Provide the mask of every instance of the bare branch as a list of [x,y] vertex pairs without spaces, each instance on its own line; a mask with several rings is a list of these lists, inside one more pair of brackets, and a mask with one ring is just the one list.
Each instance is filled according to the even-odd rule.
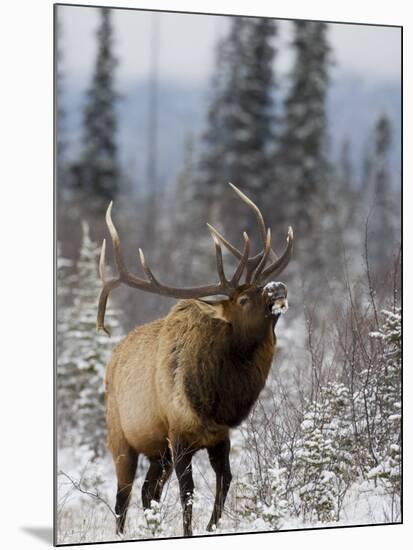
[[57,474],[63,476],[71,482],[74,488],[83,494],[85,494],[104,504],[108,509],[116,520],[117,515],[108,502],[97,492],[95,493],[91,491],[84,489],[81,485],[81,481],[77,482],[65,472],[61,470]]

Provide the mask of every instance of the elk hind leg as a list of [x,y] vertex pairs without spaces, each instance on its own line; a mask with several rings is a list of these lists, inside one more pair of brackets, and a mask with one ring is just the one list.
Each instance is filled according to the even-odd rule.
[[217,526],[218,522],[221,517],[225,502],[232,478],[229,459],[230,447],[230,441],[228,437],[213,447],[207,449],[211,465],[216,475],[216,495],[212,515],[207,527],[207,531],[212,531]]
[[110,394],[107,394],[106,405],[107,408],[106,413],[108,432],[108,446],[111,452],[116,470],[117,480],[117,489],[115,510],[117,518],[116,521],[116,533],[123,533],[132,487],[136,473],[138,458],[138,453],[130,446],[125,437],[121,427],[117,407]]
[[115,510],[117,517],[116,533],[124,533],[125,522],[133,484],[136,472],[138,459],[138,454],[133,448],[128,445],[115,457],[114,457],[118,484],[117,489]]
[[151,507],[151,502],[154,500],[158,502],[160,501],[164,485],[170,476],[173,469],[171,455],[168,448],[164,453],[158,456],[150,458],[150,466],[142,487],[142,502],[144,510],[145,510]]

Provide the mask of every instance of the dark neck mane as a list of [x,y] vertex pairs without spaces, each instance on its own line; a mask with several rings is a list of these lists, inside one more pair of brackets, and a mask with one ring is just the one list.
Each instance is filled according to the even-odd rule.
[[193,408],[204,422],[212,421],[217,424],[233,427],[238,425],[245,419],[256,400],[264,385],[271,365],[274,347],[274,342],[271,326],[267,324],[266,332],[257,333],[253,339],[251,334],[234,333],[234,327],[228,326],[225,337],[211,342],[211,345],[202,350],[198,350],[194,359],[194,368],[185,372],[184,381],[186,394]]

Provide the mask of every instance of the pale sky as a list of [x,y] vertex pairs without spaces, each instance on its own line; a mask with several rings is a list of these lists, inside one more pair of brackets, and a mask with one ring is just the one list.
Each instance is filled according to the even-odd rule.
[[[115,53],[120,63],[117,69],[117,77],[122,84],[148,76],[149,69],[149,48],[154,21],[158,19],[160,41],[159,72],[162,79],[190,82],[206,81],[212,73],[214,62],[214,46],[219,36],[225,34],[228,24],[228,18],[223,16],[213,16],[165,13],[157,14],[140,11],[115,9],[113,18],[115,37]],[[335,72],[361,77],[368,82],[400,80],[400,38],[401,32],[400,28],[343,24],[329,24],[329,39],[334,51]],[[85,79],[89,79],[95,56],[95,32],[98,22],[99,9],[95,8],[70,6],[59,6],[59,19],[62,29],[65,79],[82,83]],[[288,70],[291,58],[286,47],[290,38],[290,24],[284,20],[279,22],[280,39],[278,43],[280,50],[277,62],[277,70],[281,72]]]

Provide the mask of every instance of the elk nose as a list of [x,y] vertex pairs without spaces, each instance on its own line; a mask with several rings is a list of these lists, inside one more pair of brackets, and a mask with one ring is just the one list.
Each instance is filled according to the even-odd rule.
[[274,301],[281,300],[286,298],[286,294],[285,290],[284,290],[277,292],[274,297]]
[[270,302],[274,302],[279,299],[286,298],[287,294],[287,289],[286,285],[280,282],[269,282],[263,289],[263,294]]

